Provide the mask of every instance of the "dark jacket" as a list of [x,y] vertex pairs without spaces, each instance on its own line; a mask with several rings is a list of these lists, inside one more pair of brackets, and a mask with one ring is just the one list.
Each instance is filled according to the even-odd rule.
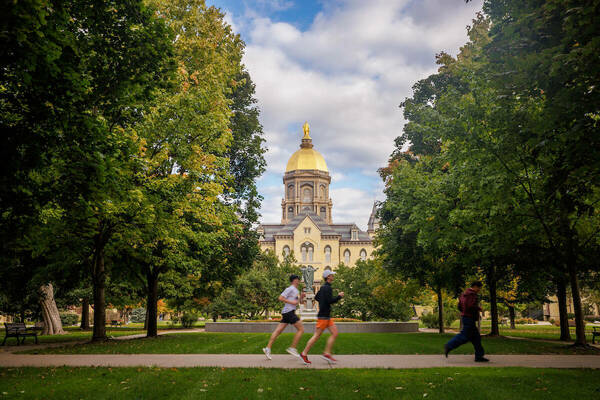
[[333,297],[332,287],[327,281],[320,289],[314,298],[319,302],[319,311],[317,317],[321,319],[329,319],[331,311],[331,304],[335,303],[341,299],[341,296]]
[[461,312],[461,316],[465,317],[469,317],[478,320],[479,318],[479,313],[480,309],[479,305],[478,294],[472,289],[470,288],[461,294],[459,301],[458,307]]

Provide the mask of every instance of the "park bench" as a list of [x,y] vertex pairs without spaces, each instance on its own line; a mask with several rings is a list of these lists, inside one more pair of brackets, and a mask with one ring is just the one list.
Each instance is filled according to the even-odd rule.
[[118,320],[111,320],[110,325],[111,326],[116,327],[120,327],[122,326],[122,322]]
[[595,338],[596,336],[600,336],[600,328],[596,327],[593,327],[592,336],[592,344],[595,344]]
[[8,337],[15,337],[17,340],[17,345],[24,343],[26,337],[31,336],[35,338],[35,342],[37,345],[38,341],[37,335],[38,335],[37,330],[31,329],[26,327],[25,323],[4,323],[6,331],[4,340],[2,344],[4,346]]

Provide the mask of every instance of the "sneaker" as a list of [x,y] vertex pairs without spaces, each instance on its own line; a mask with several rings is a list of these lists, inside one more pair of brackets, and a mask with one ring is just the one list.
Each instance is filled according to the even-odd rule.
[[262,349],[268,360],[272,360],[271,353],[271,349],[267,347],[266,347]]
[[451,349],[449,348],[447,344],[445,344],[444,347],[444,353],[446,358],[448,358],[448,354],[450,353]]
[[475,362],[489,362],[490,360],[484,357],[480,357],[482,358],[477,358],[476,357]]
[[323,353],[322,356],[323,360],[324,359],[331,364],[335,364],[337,361],[337,359],[336,359],[330,354]]
[[300,357],[302,361],[303,361],[305,365],[310,365],[311,363],[311,361],[309,361],[306,355],[300,354]]
[[286,352],[293,356],[298,357],[300,357],[300,355],[295,348],[289,347],[286,350]]

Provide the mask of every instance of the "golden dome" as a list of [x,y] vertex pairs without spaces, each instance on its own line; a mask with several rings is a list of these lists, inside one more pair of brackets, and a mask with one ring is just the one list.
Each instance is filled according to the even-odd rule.
[[317,151],[311,148],[301,148],[292,155],[287,163],[286,172],[297,170],[318,170],[328,172],[328,169],[325,161],[322,155]]
[[322,155],[317,151],[313,149],[312,140],[310,136],[310,128],[308,122],[305,122],[303,126],[303,131],[304,135],[302,139],[301,148],[292,155],[287,163],[286,172],[297,170],[318,170],[328,172],[328,169],[325,161]]

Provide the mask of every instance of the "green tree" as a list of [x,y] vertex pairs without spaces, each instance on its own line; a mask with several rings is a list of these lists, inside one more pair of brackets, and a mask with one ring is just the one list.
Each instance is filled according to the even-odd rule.
[[383,320],[391,319],[405,321],[409,319],[412,313],[411,301],[415,296],[417,287],[411,282],[407,283],[390,273],[384,268],[379,260],[359,261],[353,268],[340,264],[336,272],[336,280],[335,285],[337,290],[345,293],[344,298],[333,310],[335,316],[351,318],[358,318],[364,321],[376,319]]

